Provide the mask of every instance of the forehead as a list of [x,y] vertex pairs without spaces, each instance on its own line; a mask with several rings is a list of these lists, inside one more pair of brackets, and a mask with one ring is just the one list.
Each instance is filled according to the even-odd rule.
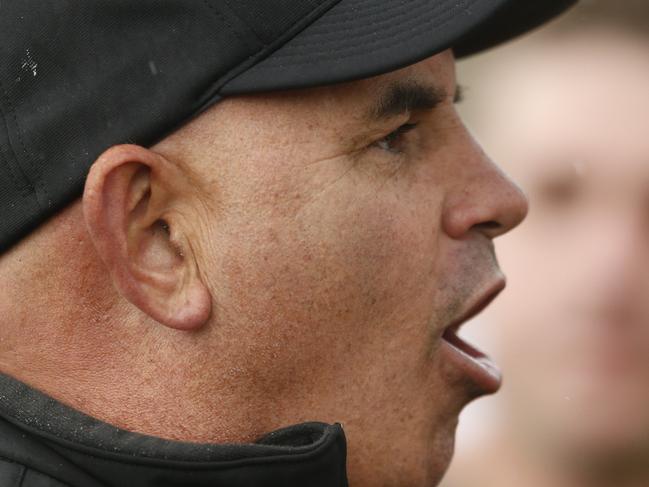
[[254,151],[256,147],[263,146],[267,148],[280,146],[306,149],[342,139],[363,129],[368,110],[386,87],[398,80],[408,80],[433,85],[443,91],[452,94],[455,88],[455,62],[452,52],[448,50],[411,66],[378,76],[361,80],[323,87],[229,97],[217,104],[175,133],[172,138],[186,149],[189,145],[194,152],[219,145],[221,153],[229,147],[235,147],[238,153]]
[[288,115],[308,116],[313,118],[320,114],[338,116],[344,112],[353,111],[372,100],[388,86],[396,81],[403,80],[422,82],[435,85],[453,94],[455,82],[455,64],[452,52],[448,50],[410,66],[377,76],[330,86],[273,93],[262,93],[240,98],[250,102],[259,103],[263,108],[275,109]]
[[386,87],[398,80],[406,80],[434,86],[452,96],[455,89],[455,64],[453,53],[449,50],[407,67],[382,75],[357,81],[324,87],[268,93],[263,93],[228,97],[166,138],[167,146],[175,146],[177,154],[186,154],[197,164],[205,164],[213,171],[207,154],[217,154],[230,159],[263,152],[268,155],[280,148],[284,153],[298,150],[302,153],[326,153],[330,156],[341,148],[341,141],[353,142],[355,134],[368,130],[365,118],[369,110]]

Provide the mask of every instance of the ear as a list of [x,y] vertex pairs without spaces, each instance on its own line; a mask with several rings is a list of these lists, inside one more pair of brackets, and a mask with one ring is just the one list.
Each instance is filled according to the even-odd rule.
[[189,228],[179,215],[187,213],[178,210],[177,206],[187,202],[183,200],[192,186],[183,185],[183,171],[157,153],[136,145],[122,145],[112,147],[99,157],[92,166],[86,182],[82,203],[85,220],[90,236],[99,255],[107,266],[115,286],[125,298],[162,325],[181,330],[196,330],[208,321],[211,310],[211,296],[199,275],[197,263],[184,228]]

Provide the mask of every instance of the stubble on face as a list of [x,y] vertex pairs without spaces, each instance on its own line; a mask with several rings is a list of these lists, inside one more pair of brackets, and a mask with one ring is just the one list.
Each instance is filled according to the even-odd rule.
[[[236,387],[246,390],[261,429],[270,429],[305,420],[342,421],[349,437],[350,477],[364,479],[362,485],[431,485],[441,476],[451,456],[457,413],[475,394],[456,371],[451,372],[434,351],[442,330],[495,270],[493,250],[488,239],[478,237],[455,241],[444,235],[440,224],[446,199],[457,184],[453,171],[459,160],[473,157],[467,136],[452,106],[455,85],[452,54],[447,52],[412,67],[385,76],[334,87],[227,100],[207,115],[207,122],[193,138],[203,144],[191,145],[178,134],[181,152],[210,176],[213,200],[205,207],[217,209],[200,216],[203,236],[197,240],[205,279],[215,296],[213,326],[221,340],[236,346],[211,345],[205,361],[237,364]],[[368,125],[365,117],[388,87],[398,81],[434,86],[446,95],[435,108],[400,115]],[[416,122],[420,128],[399,135],[399,150],[385,150],[385,140],[406,124]]]

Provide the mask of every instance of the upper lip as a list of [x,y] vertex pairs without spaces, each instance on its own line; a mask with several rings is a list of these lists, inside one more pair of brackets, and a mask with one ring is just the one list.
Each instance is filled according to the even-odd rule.
[[506,280],[504,277],[500,277],[482,293],[476,297],[464,313],[448,325],[444,330],[451,330],[455,331],[460,328],[461,325],[477,315],[485,309],[506,287]]

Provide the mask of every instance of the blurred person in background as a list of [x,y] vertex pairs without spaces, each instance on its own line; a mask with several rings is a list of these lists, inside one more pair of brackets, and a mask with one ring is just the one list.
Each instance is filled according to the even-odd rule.
[[[444,483],[445,487],[632,487],[649,485],[649,37],[645,31],[649,14],[649,1],[587,1],[552,27],[495,54],[488,54],[461,67],[460,76],[473,87],[465,107],[468,121],[481,143],[525,189],[530,199],[530,215],[519,231],[503,239],[498,253],[510,284],[500,300],[480,320],[480,332],[497,341],[491,348],[505,375],[503,391],[484,409],[470,408],[459,428],[458,454]],[[481,425],[481,441],[468,443],[468,430],[472,436]]]

